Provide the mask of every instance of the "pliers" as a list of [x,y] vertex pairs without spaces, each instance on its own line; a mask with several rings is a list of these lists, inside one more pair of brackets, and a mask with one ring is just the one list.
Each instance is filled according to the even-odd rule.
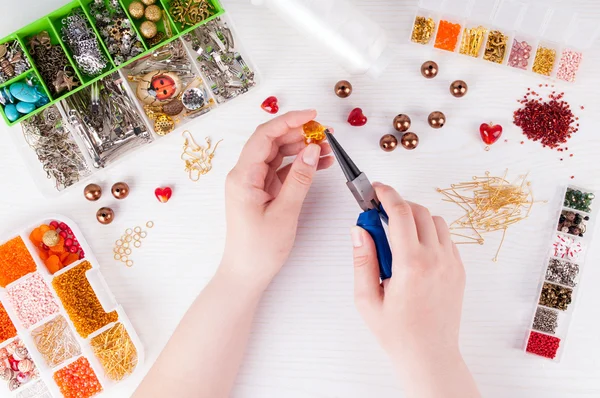
[[354,196],[360,207],[363,211],[359,216],[356,225],[366,230],[373,239],[376,249],[379,262],[380,276],[382,280],[391,278],[392,274],[392,255],[390,247],[383,223],[388,224],[388,216],[378,198],[372,185],[365,174],[361,172],[342,147],[337,140],[331,133],[326,131],[325,133],[334,154],[347,180],[347,185]]

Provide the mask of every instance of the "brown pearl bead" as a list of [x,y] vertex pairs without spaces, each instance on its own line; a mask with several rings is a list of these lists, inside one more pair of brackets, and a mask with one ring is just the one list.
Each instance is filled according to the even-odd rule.
[[418,146],[419,142],[419,138],[416,134],[411,132],[406,132],[401,138],[401,144],[404,148],[408,150],[412,150],[416,148]]
[[432,61],[426,61],[421,67],[421,73],[425,78],[430,79],[435,78],[439,72],[438,65],[436,62]]
[[106,225],[110,224],[114,219],[114,212],[111,208],[105,207],[103,207],[98,210],[96,214],[97,219],[101,224]]
[[350,82],[346,80],[341,80],[336,83],[334,90],[336,95],[340,98],[346,98],[350,96],[353,90],[352,86]]
[[129,185],[123,182],[118,182],[113,185],[111,191],[114,197],[117,199],[121,200],[126,198],[129,194]]
[[441,128],[445,125],[446,121],[446,117],[445,116],[442,112],[436,111],[430,114],[428,118],[428,122],[431,127],[435,129],[437,129]]
[[84,189],[84,195],[87,200],[92,201],[96,201],[100,198],[102,194],[102,190],[100,186],[96,184],[92,183],[93,184],[88,184]]
[[399,114],[394,118],[393,125],[396,130],[400,132],[405,132],[409,130],[411,126],[411,121],[410,117],[404,114]]
[[466,95],[468,91],[468,87],[467,83],[461,80],[457,80],[453,82],[452,82],[450,86],[450,91],[453,96],[457,98],[461,98],[465,96]]
[[395,150],[398,144],[398,141],[396,137],[392,134],[385,134],[380,140],[380,146],[383,151],[387,152],[391,152]]

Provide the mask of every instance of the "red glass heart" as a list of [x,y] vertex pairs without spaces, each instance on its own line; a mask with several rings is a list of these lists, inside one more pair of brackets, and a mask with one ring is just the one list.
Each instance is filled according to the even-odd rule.
[[166,203],[168,202],[172,195],[172,190],[170,187],[160,188],[160,187],[155,190],[155,195],[160,202],[162,203]]
[[267,112],[271,114],[276,114],[279,110],[278,101],[277,97],[273,96],[269,96],[266,100],[265,99],[261,105],[261,108]]
[[367,122],[367,118],[363,113],[362,109],[360,108],[354,108],[350,113],[348,119],[348,123],[353,126],[357,127],[364,126]]
[[480,127],[480,131],[481,137],[483,141],[486,145],[491,145],[498,141],[502,134],[503,130],[502,125],[497,125],[484,123]]

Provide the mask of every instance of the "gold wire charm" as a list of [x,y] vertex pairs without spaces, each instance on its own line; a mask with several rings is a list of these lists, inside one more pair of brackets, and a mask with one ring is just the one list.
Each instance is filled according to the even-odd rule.
[[212,170],[212,160],[218,146],[223,140],[218,141],[216,145],[213,148],[210,138],[206,137],[207,146],[203,147],[197,144],[190,131],[186,130],[181,134],[185,139],[183,147],[183,151],[181,158],[185,163],[185,170],[188,174],[189,179],[195,182],[199,181],[200,177],[206,174]]

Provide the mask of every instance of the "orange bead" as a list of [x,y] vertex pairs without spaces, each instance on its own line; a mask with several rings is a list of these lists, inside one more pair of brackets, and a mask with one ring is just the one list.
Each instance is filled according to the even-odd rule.
[[16,237],[0,246],[0,286],[4,287],[29,273],[36,271],[36,265],[23,241],[20,237]]
[[63,267],[65,267],[79,260],[79,255],[75,253],[65,253],[68,254],[68,255],[64,261],[63,259]]
[[438,32],[436,38],[435,44],[435,48],[450,51],[455,51],[462,28],[460,24],[455,24],[445,20],[441,20],[439,24]]
[[61,263],[60,258],[56,255],[52,255],[46,260],[45,264],[48,270],[51,274],[53,274],[59,271],[61,267]]
[[43,234],[40,229],[39,227],[38,227],[31,232],[30,237],[29,237],[32,242],[33,243],[37,246],[41,244],[43,238]]

